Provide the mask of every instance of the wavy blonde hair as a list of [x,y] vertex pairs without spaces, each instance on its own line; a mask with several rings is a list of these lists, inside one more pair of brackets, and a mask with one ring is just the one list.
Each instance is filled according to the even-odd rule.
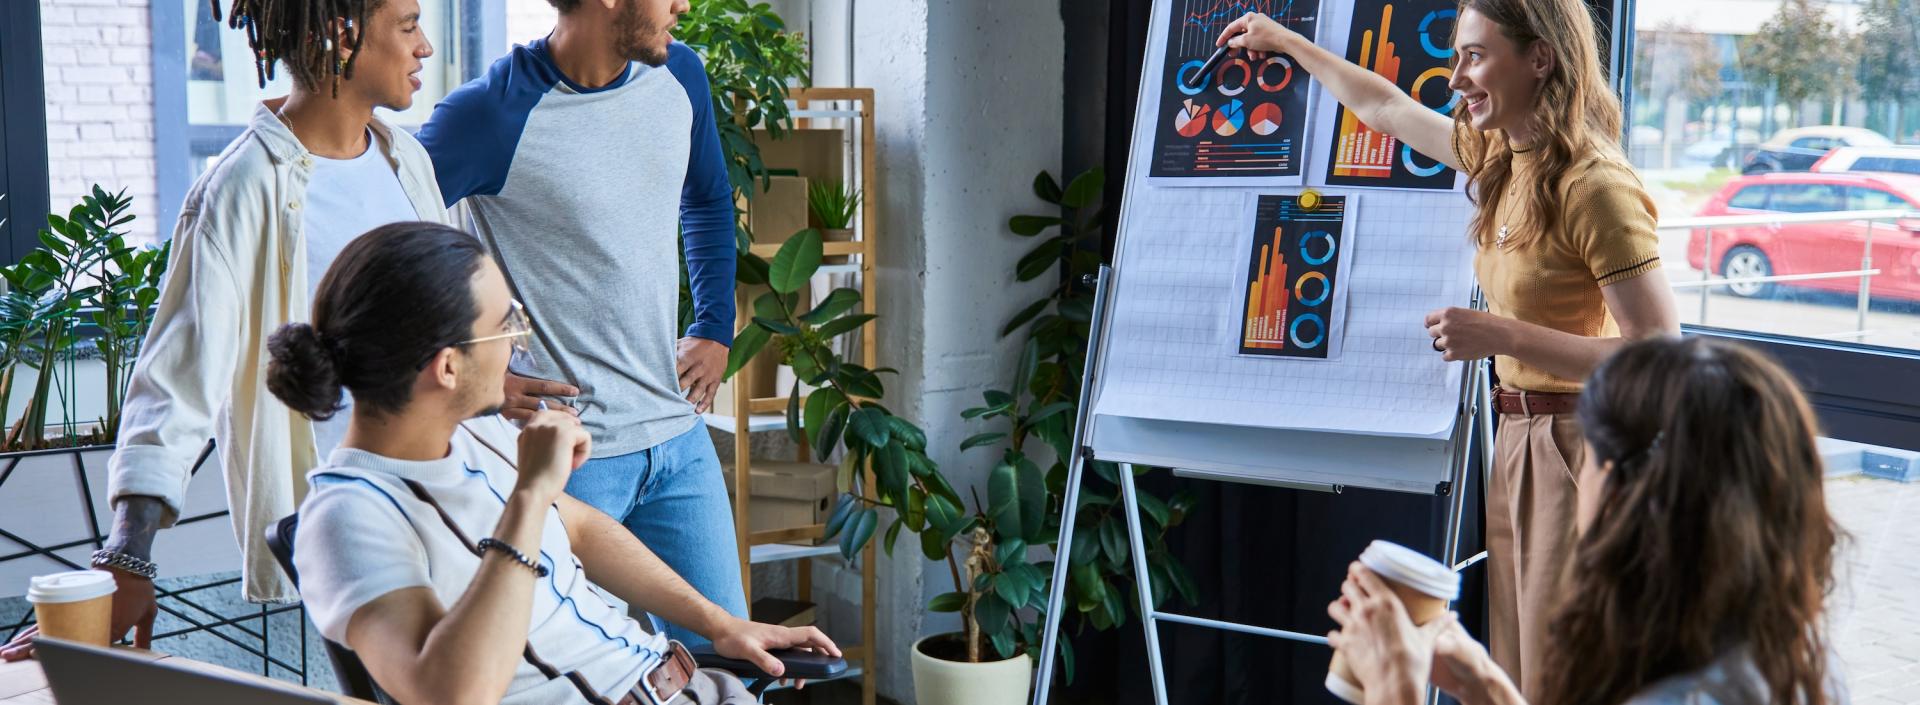
[[[1593,155],[1625,160],[1619,141],[1622,129],[1622,108],[1616,95],[1610,90],[1600,57],[1600,45],[1592,10],[1580,0],[1461,0],[1459,13],[1472,9],[1490,20],[1523,52],[1540,42],[1554,58],[1551,70],[1540,83],[1531,111],[1537,156],[1534,173],[1543,174],[1515,196],[1523,199],[1506,246],[1516,248],[1530,244],[1559,225],[1564,181],[1571,168]],[[1495,217],[1513,178],[1513,153],[1505,130],[1478,131],[1469,127],[1466,110],[1455,110],[1455,148],[1469,176],[1469,195],[1479,207],[1470,225],[1469,236],[1481,249],[1497,246]]]

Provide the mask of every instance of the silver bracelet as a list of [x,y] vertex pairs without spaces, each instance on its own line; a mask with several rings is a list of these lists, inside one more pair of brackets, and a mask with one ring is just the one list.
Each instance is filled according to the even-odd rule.
[[490,537],[481,539],[477,544],[476,548],[483,554],[489,550],[495,550],[504,554],[512,560],[534,572],[537,577],[544,577],[548,576],[548,570],[545,566],[530,559],[522,552],[505,542]]
[[106,549],[100,549],[91,554],[91,566],[95,568],[111,568],[149,580],[154,579],[157,573],[157,566],[154,562],[127,554]]

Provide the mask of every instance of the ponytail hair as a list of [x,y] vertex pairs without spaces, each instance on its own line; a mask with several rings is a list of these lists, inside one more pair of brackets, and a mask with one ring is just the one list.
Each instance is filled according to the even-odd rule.
[[313,302],[311,323],[287,323],[269,337],[268,389],[290,408],[314,420],[327,420],[342,408],[341,389],[351,391],[355,405],[377,413],[395,413],[408,403],[418,373],[442,350],[468,338],[479,313],[471,282],[488,255],[473,236],[439,223],[403,222],[380,226],[348,243],[322,278]]

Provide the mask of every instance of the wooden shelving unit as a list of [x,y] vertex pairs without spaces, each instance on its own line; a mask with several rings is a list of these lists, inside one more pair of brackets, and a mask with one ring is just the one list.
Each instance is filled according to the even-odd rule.
[[[846,184],[858,188],[862,198],[853,240],[823,243],[823,255],[846,261],[821,265],[819,275],[855,275],[863,298],[858,313],[876,312],[875,259],[876,210],[873,196],[875,143],[873,88],[796,88],[788,94],[797,128],[829,128],[842,130],[842,170]],[[838,556],[838,543],[815,546],[788,543],[818,538],[824,534],[824,524],[774,531],[749,531],[751,492],[750,472],[754,461],[750,440],[753,433],[785,432],[788,396],[754,397],[754,365],[748,364],[731,381],[732,414],[706,414],[707,426],[733,435],[733,506],[737,550],[750,605],[753,565]],[[876,584],[877,540],[864,548],[861,561],[861,645],[843,649],[851,668],[862,680],[863,705],[876,704]],[[859,329],[859,358],[868,369],[879,368],[876,323],[871,321]],[[796,600],[812,602],[812,566],[800,565],[796,572]],[[737,292],[737,327],[748,323],[753,313],[747,289]],[[781,246],[777,243],[755,243],[750,251],[770,260]],[[810,462],[810,451],[803,439],[796,451],[795,462]],[[771,345],[759,354],[777,355]]]

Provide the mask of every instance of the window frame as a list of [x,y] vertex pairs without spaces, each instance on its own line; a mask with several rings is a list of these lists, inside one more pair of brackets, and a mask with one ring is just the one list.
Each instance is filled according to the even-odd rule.
[[42,36],[38,2],[0,2],[0,193],[7,197],[0,201],[0,239],[4,240],[6,264],[13,264],[38,245],[38,232],[46,221],[44,214],[51,212]]
[[[1800,382],[1820,420],[1824,436],[1848,441],[1909,450],[1920,450],[1920,352],[1854,344],[1846,344],[1684,323],[1683,335],[1713,338],[1739,343],[1769,354],[1784,365]],[[1616,15],[1621,21],[1611,24],[1613,82],[1628,118],[1623,125],[1622,144],[1629,138],[1633,101],[1631,64],[1635,6],[1639,0],[1616,0]]]

